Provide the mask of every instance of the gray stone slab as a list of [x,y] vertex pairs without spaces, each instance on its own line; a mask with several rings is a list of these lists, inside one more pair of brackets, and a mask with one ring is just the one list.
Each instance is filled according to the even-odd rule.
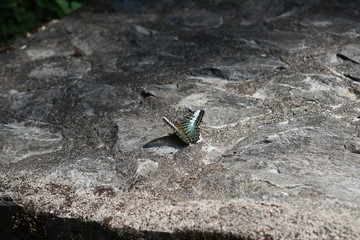
[[[17,226],[27,230],[27,238],[43,236],[61,236],[65,239],[73,237],[69,232],[56,232],[72,223],[81,227],[81,236],[85,238],[84,226],[110,229],[121,239],[149,238],[166,239],[360,239],[360,233],[360,96],[358,3],[333,0],[301,1],[148,1],[138,0],[116,1],[109,0],[101,3],[92,2],[84,8],[60,20],[52,22],[30,37],[19,39],[13,45],[13,50],[0,52],[0,216],[0,226],[13,226],[3,231],[9,239],[17,234]],[[198,142],[187,146],[161,118],[165,115],[175,123],[197,109],[205,110]],[[49,227],[54,221],[64,223],[63,228]]]

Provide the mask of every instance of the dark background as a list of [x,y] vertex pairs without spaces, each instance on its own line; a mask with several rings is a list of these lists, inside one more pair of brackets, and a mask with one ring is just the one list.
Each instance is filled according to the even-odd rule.
[[0,47],[10,44],[15,38],[23,36],[30,31],[35,31],[38,27],[51,20],[60,18],[82,7],[85,1],[79,0],[74,1],[70,0],[6,0],[4,1],[0,1]]

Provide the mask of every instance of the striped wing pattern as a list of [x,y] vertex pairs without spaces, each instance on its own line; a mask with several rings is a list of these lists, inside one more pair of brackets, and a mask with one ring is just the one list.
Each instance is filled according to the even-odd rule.
[[188,116],[179,122],[175,122],[175,123],[171,122],[167,117],[163,117],[163,119],[175,132],[186,144],[195,143],[199,140],[200,131],[199,133],[199,125],[201,122],[204,114],[204,110],[196,110],[192,115]]

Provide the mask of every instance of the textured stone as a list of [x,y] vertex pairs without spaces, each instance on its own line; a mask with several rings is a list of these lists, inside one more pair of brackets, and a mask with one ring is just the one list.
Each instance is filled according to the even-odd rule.
[[[180,1],[110,0],[105,3],[93,3],[63,19],[52,22],[31,37],[16,40],[11,51],[0,52],[0,231],[9,238],[75,238],[66,228],[77,229],[82,238],[97,239],[117,236],[121,239],[145,238],[150,239],[360,239],[360,110],[359,106],[360,86],[359,3],[333,0],[301,1],[295,0],[277,1]],[[205,109],[200,139],[196,144],[185,145],[161,119],[164,115],[176,122],[196,109]],[[60,222],[63,227],[52,227]],[[106,229],[114,231],[109,236]]]
[[25,122],[20,123],[2,124],[1,126],[0,133],[2,137],[0,141],[1,150],[0,155],[0,161],[3,163],[15,163],[24,159],[58,151],[62,148],[62,137],[59,131],[55,131],[50,128],[44,124],[33,122]]

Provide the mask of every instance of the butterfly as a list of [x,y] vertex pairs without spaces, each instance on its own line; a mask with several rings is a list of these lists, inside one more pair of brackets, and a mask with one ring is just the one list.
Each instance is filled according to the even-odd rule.
[[198,127],[202,120],[204,114],[204,110],[195,110],[192,115],[186,117],[179,122],[174,122],[174,123],[169,120],[169,118],[165,117],[162,118],[175,132],[186,144],[195,143],[199,140],[200,131],[199,133],[199,127]]

